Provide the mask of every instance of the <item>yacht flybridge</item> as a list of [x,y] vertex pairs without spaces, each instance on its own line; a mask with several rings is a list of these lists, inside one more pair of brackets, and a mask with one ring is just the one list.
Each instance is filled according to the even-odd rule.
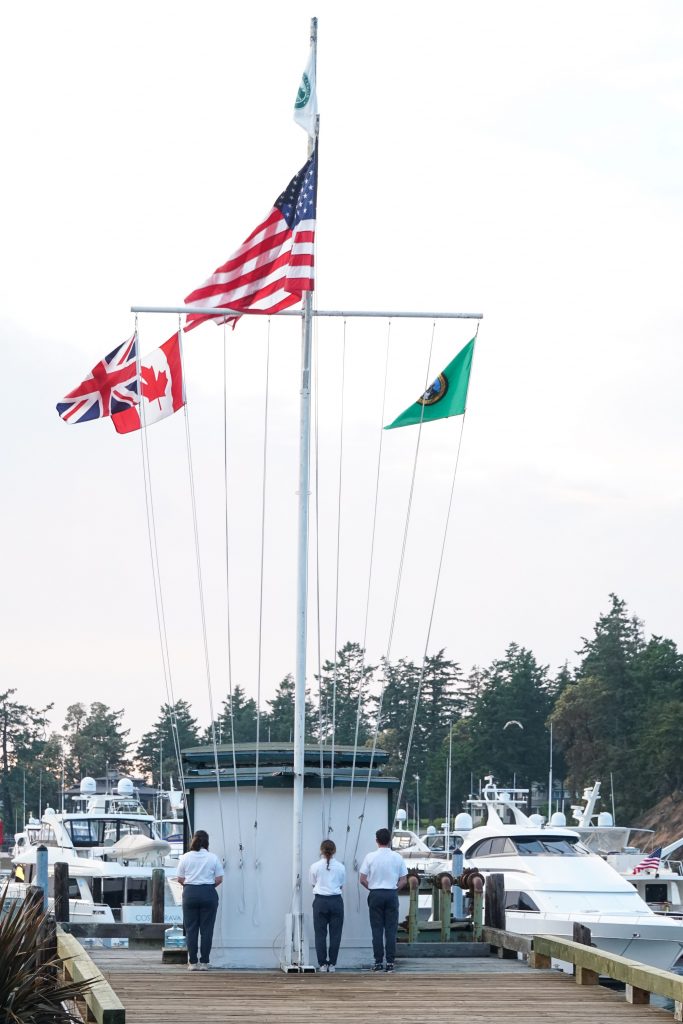
[[[546,826],[539,815],[526,816],[514,795],[497,789],[490,776],[479,800],[471,802],[486,809],[486,823],[464,833],[462,847],[463,867],[475,867],[485,875],[496,873],[504,875],[506,899],[506,928],[522,934],[550,934],[571,937],[574,921],[590,928],[593,943],[600,948],[663,969],[671,969],[683,951],[683,920],[659,916],[643,901],[633,886],[601,857],[586,846],[577,831],[564,827],[555,814]],[[503,816],[512,816],[513,824],[506,823]]]

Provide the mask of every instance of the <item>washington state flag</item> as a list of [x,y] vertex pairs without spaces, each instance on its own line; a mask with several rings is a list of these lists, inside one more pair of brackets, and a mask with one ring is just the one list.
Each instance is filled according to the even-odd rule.
[[438,376],[421,397],[397,417],[391,424],[387,425],[384,429],[391,429],[464,414],[466,408],[467,394],[475,341],[473,338],[456,356]]

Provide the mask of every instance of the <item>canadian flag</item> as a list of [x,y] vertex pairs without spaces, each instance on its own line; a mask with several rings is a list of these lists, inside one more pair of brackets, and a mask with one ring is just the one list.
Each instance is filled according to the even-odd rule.
[[116,431],[122,433],[136,431],[171,415],[185,404],[179,334],[176,333],[162,345],[140,361],[139,399],[138,404],[111,417]]

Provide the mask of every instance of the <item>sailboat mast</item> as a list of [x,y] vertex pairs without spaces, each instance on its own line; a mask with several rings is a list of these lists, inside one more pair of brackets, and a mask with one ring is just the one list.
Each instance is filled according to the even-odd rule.
[[[305,291],[303,302],[300,395],[299,458],[297,592],[296,629],[296,647],[293,779],[292,911],[293,927],[292,960],[300,966],[304,964],[304,942],[302,896],[303,866],[303,813],[304,779],[305,711],[307,632],[309,526],[311,385],[312,321],[312,292]],[[315,62],[317,38],[317,18],[312,18],[310,40]],[[312,154],[315,142],[309,135],[308,156]]]

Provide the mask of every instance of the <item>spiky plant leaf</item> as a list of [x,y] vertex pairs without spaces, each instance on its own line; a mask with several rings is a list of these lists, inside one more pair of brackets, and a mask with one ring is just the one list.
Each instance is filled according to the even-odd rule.
[[80,1021],[80,1017],[68,1009],[66,1004],[83,997],[91,986],[91,982],[73,982],[62,980],[60,959],[47,951],[45,922],[46,918],[40,906],[28,901],[20,903],[8,899],[6,886],[0,897],[0,1004],[3,1024],[69,1024]]

